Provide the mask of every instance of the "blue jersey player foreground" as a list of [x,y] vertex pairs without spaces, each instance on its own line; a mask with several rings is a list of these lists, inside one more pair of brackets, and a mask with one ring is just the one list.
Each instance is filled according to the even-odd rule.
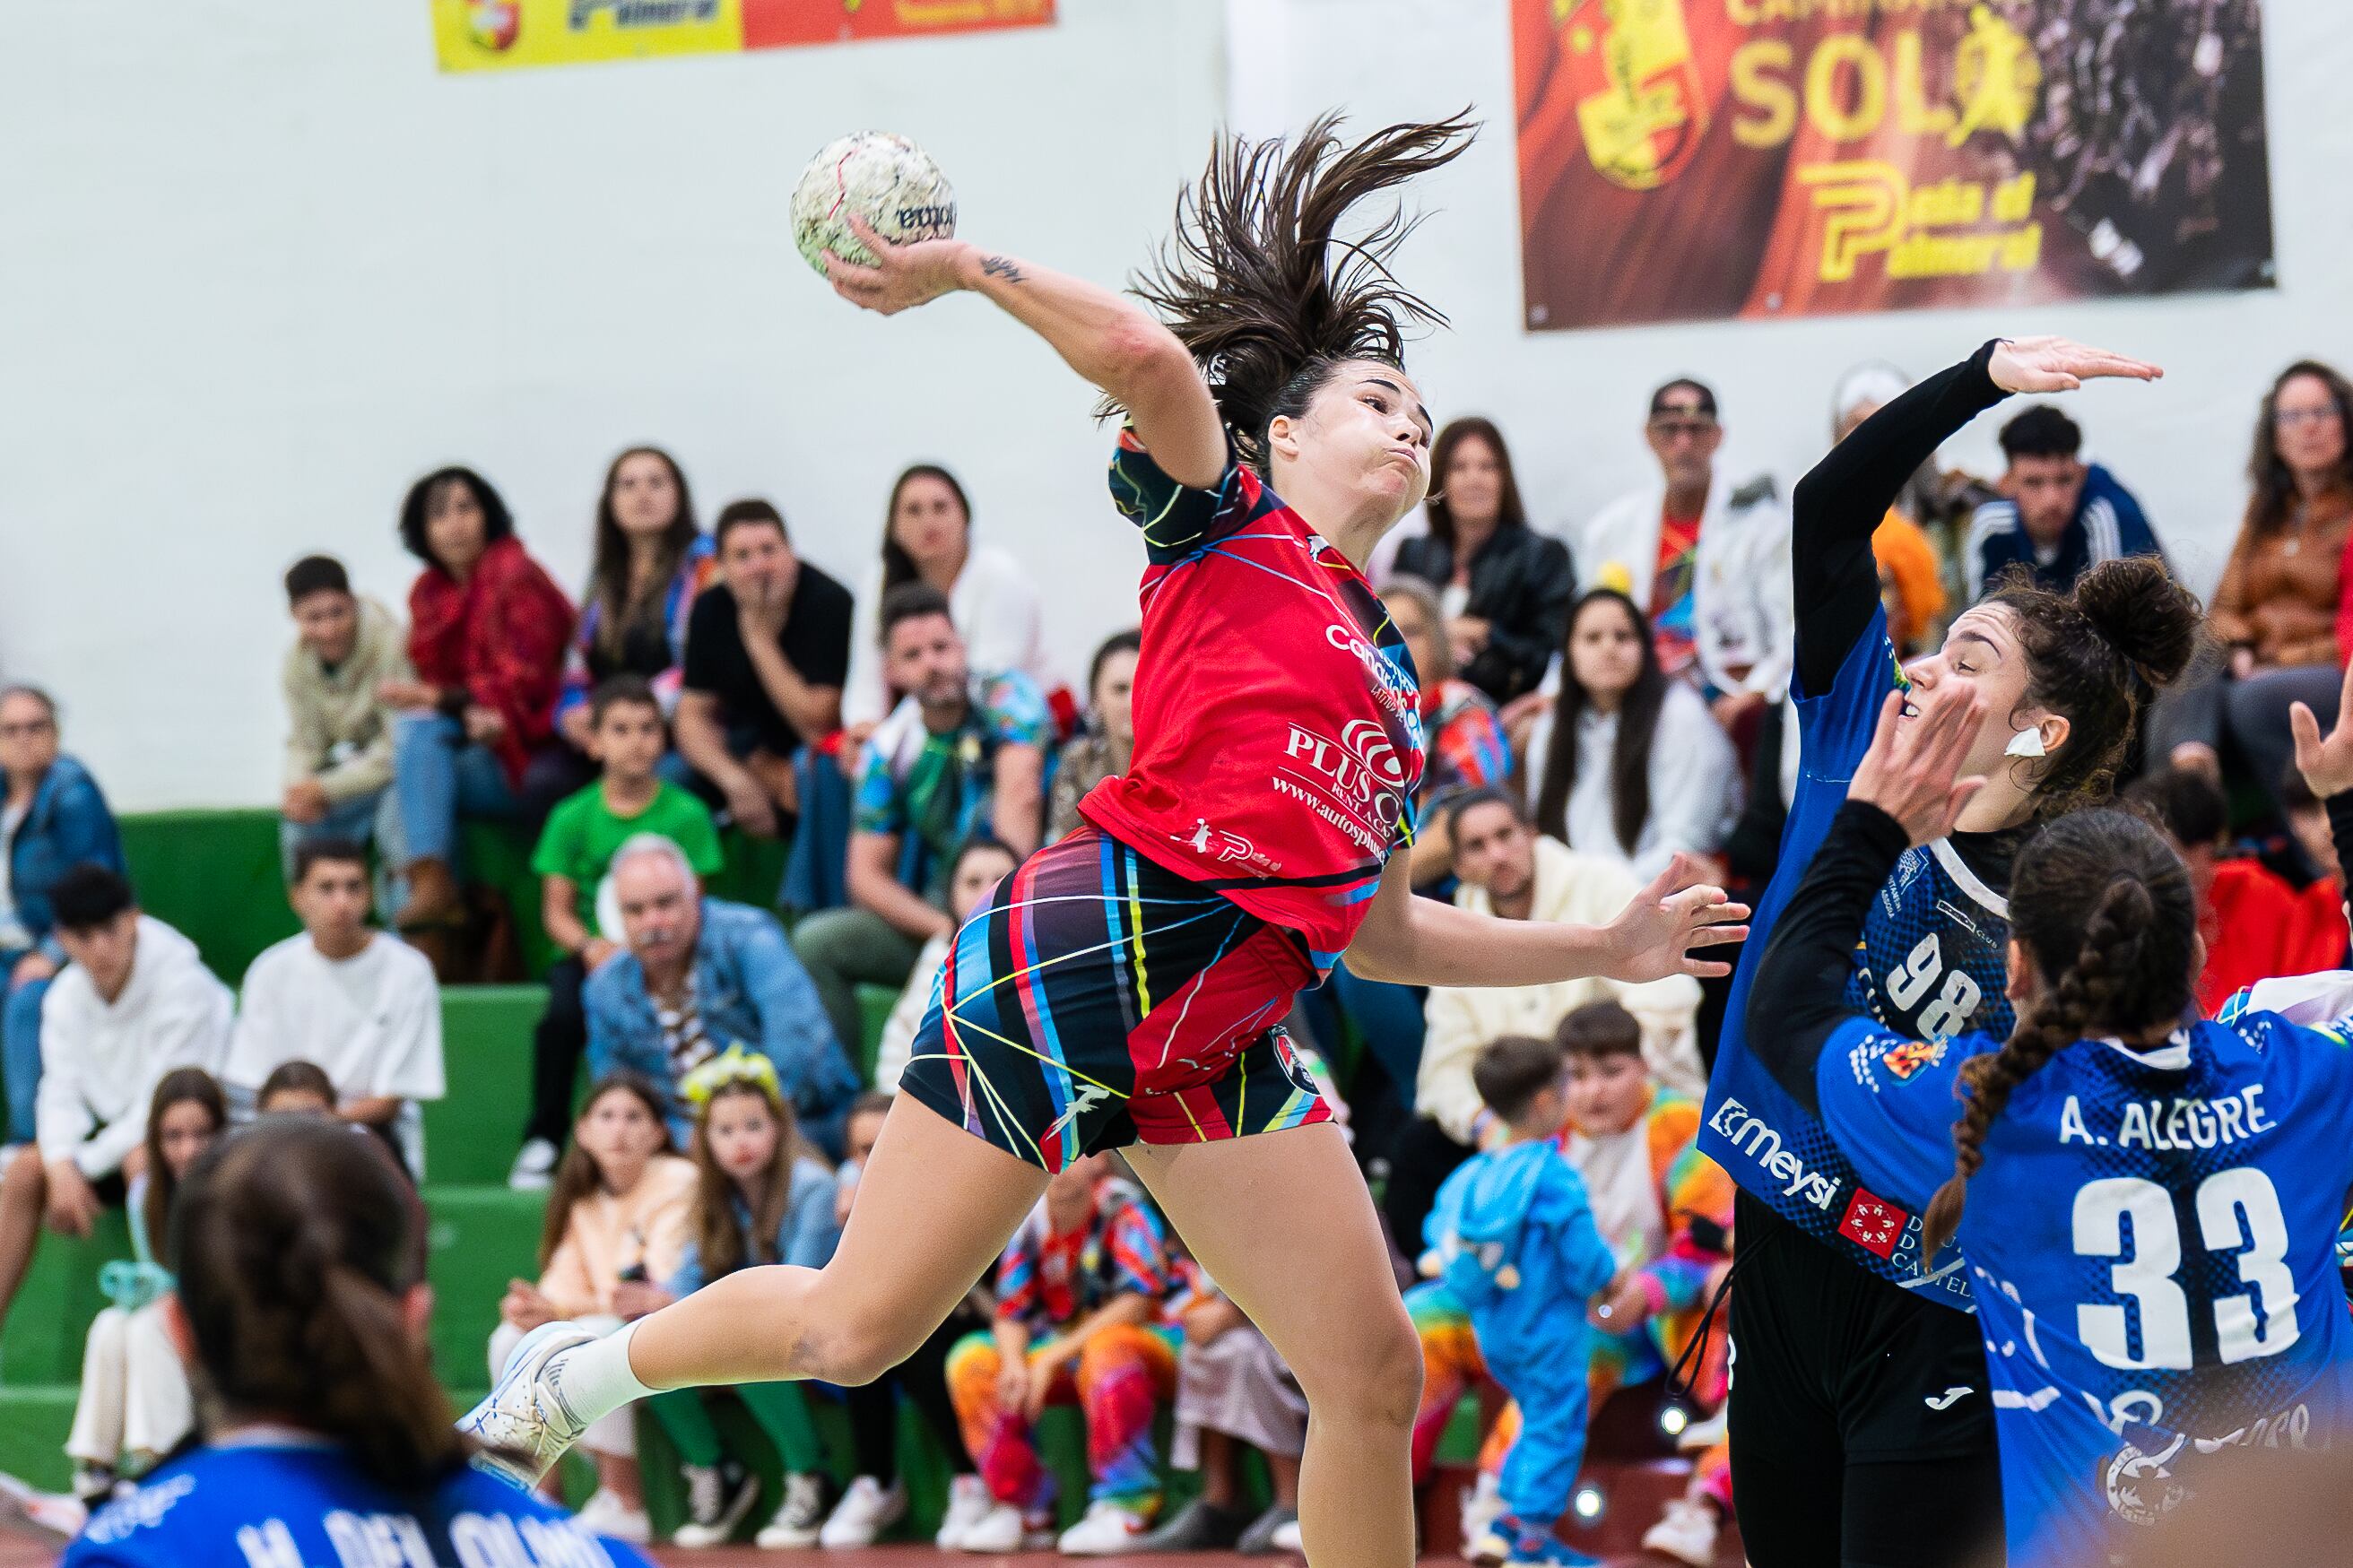
[[[1976,1030],[1938,1041],[1896,1032],[1838,999],[1867,907],[1905,849],[1941,837],[1984,780],[1956,781],[1984,701],[1978,694],[1953,688],[1926,697],[1902,727],[1891,695],[1845,804],[1759,963],[1748,1018],[1752,1046],[1791,1097],[1815,1111],[1873,1189],[1925,1213],[1924,1249],[1955,1239],[1977,1289],[1978,1323],[1999,1434],[2009,1560],[2013,1568],[2070,1568],[2137,1557],[2200,1479],[2200,1461],[2229,1448],[2327,1447],[2353,1415],[2353,1331],[2337,1271],[2337,1239],[2353,1156],[2353,1018],[2306,1028],[2275,1013],[2235,1007],[2228,1023],[2197,1019],[2193,990],[2204,959],[2189,870],[2155,829],[2133,815],[2101,808],[2062,816],[2031,837],[2017,856],[2005,988],[2018,1016],[2006,1039]],[[2347,851],[2353,837],[2353,717],[2323,741],[2307,709],[2296,718],[2298,760]]]
[[177,1295],[165,1298],[168,1328],[188,1363],[202,1418],[202,1442],[151,1471],[135,1494],[97,1512],[62,1558],[62,1568],[295,1568],[335,1563],[448,1568],[649,1568],[631,1547],[596,1537],[562,1511],[470,1462],[472,1445],[458,1434],[429,1364],[423,1209],[380,1147],[339,1123],[292,1118],[255,1127],[218,1146],[191,1170],[174,1203],[168,1251]]
[[[1841,982],[1852,1006],[1908,1038],[1941,1039],[1974,1028],[2006,1036],[2012,1017],[2004,989],[2011,862],[2034,823],[2103,799],[2147,691],[2179,675],[2193,647],[2199,607],[2154,559],[2110,561],[2086,572],[2066,595],[2009,581],[1956,618],[1941,648],[1899,669],[1885,630],[1871,539],[1903,485],[1947,437],[2013,393],[2061,393],[2094,378],[2155,379],[2154,365],[2052,337],[1993,342],[1896,398],[1838,444],[1797,487],[1793,501],[1795,654],[1792,686],[1801,729],[1800,763],[1777,873],[1757,908],[1756,932],[1767,938],[1841,805],[1889,690],[1973,689],[1984,700],[1963,771],[1986,781],[1946,836],[1905,852],[1872,901]],[[1760,939],[1736,976],[1705,1110],[1700,1147],[1739,1183],[1732,1338],[1738,1371],[1728,1415],[1735,1498],[1746,1546],[1757,1568],[1810,1568],[1843,1563],[1897,1568],[1977,1564],[1980,1544],[1999,1537],[2001,1486],[1966,1274],[1946,1258],[1922,1268],[1916,1211],[1860,1179],[1810,1107],[1788,1095],[1752,1052],[1745,1030]]]

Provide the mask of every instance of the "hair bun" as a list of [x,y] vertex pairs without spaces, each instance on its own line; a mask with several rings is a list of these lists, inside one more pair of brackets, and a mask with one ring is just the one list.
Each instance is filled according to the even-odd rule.
[[2132,556],[2099,563],[2081,574],[2070,601],[2103,640],[2136,667],[2153,686],[2168,685],[2181,675],[2195,652],[2204,614],[2199,601],[2175,580],[2163,562],[2155,556]]

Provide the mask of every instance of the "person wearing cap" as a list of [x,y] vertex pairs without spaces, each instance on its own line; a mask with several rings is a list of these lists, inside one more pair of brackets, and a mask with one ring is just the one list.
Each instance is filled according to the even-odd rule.
[[1662,668],[1698,685],[1725,728],[1743,734],[1786,688],[1792,653],[1788,519],[1768,475],[1735,488],[1721,482],[1714,468],[1724,434],[1715,395],[1704,384],[1684,376],[1663,384],[1651,396],[1643,434],[1661,471],[1658,478],[1601,510],[1569,543],[1580,574],[1588,585],[1618,587],[1646,610]]

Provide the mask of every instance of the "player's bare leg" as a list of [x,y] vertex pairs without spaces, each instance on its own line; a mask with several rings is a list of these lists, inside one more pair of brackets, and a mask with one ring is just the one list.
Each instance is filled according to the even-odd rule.
[[1290,1365],[1309,1402],[1310,1422],[1299,1482],[1300,1523],[1310,1563],[1335,1568],[1406,1568],[1414,1562],[1415,1535],[1410,1470],[1410,1435],[1421,1389],[1422,1353],[1399,1295],[1371,1198],[1339,1127],[1327,1123],[1208,1143],[1135,1146],[1124,1152],[1131,1164],[1209,1275],[1252,1320]]

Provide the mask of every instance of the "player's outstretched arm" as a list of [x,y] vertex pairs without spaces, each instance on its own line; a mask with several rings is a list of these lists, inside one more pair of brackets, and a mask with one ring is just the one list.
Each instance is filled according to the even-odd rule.
[[1228,448],[1222,421],[1205,379],[1183,343],[1140,302],[1111,289],[955,237],[893,245],[853,215],[849,226],[879,258],[875,267],[861,266],[828,252],[826,271],[838,294],[861,307],[890,316],[960,289],[982,294],[1047,341],[1074,371],[1126,410],[1137,436],[1162,470],[1182,485],[1214,489],[1226,471]]
[[1944,685],[1920,701],[1918,718],[1903,721],[1904,693],[1891,691],[1884,702],[1872,745],[1856,772],[1848,798],[1781,916],[1759,961],[1747,1000],[1747,1045],[1787,1091],[1809,1110],[1819,1111],[1816,1065],[1831,1036],[1852,1016],[1842,998],[1871,900],[1884,884],[1906,847],[1942,837],[1984,780],[1957,776],[1982,714],[1983,701],[1965,688]]
[[1721,889],[1701,883],[1697,860],[1682,855],[1611,923],[1602,926],[1504,920],[1411,893],[1407,855],[1391,858],[1364,923],[1345,952],[1351,972],[1362,978],[1420,985],[1511,986],[1549,984],[1584,976],[1639,983],[1678,973],[1704,977],[1728,973],[1727,964],[1692,956],[1692,950],[1743,942],[1749,907],[1730,901]]

